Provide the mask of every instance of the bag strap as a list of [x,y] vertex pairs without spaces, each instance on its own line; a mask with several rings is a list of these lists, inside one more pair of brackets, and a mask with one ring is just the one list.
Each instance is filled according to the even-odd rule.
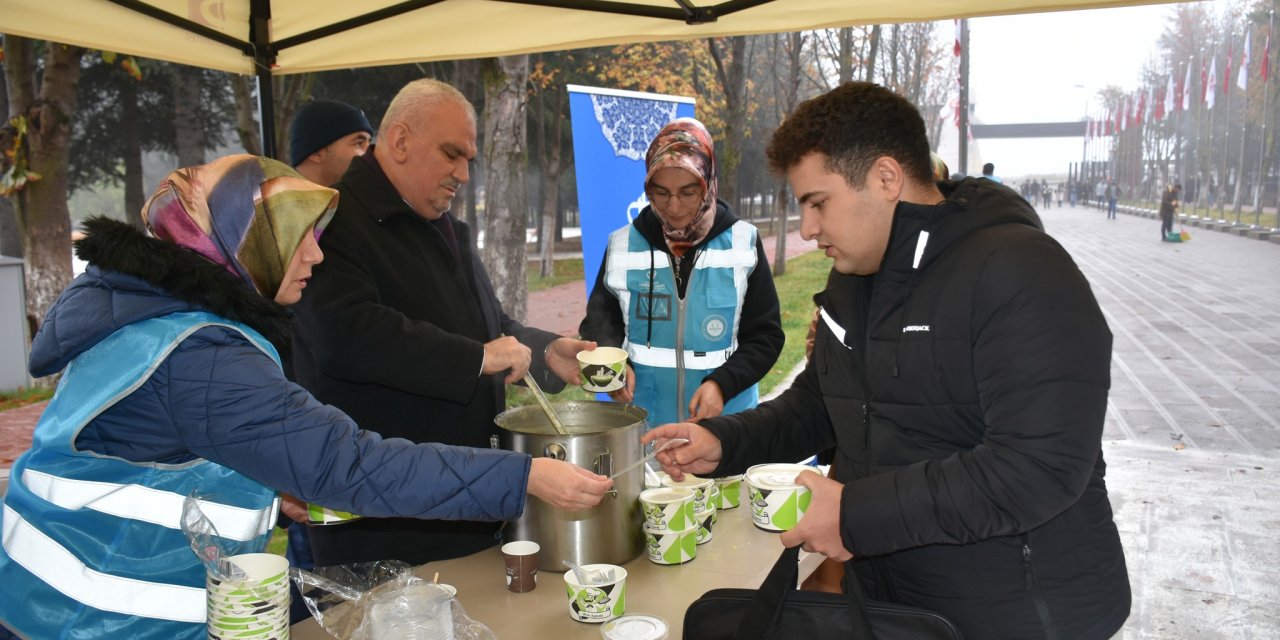
[[[776,626],[781,616],[788,594],[795,592],[798,575],[799,546],[785,549],[757,591],[747,612],[743,617],[733,637],[738,640],[762,640],[776,636]],[[846,594],[848,611],[853,631],[853,640],[875,640],[875,636],[870,626],[866,609],[866,595],[856,575],[845,582],[852,586]]]

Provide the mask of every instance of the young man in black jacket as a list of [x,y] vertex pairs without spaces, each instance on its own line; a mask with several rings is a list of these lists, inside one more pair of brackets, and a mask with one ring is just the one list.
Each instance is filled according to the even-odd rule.
[[814,297],[822,311],[813,356],[804,372],[784,395],[751,411],[704,421],[661,426],[644,439],[690,438],[690,443],[657,456],[670,474],[728,475],[760,462],[796,460],[835,445],[834,479],[804,471],[797,479],[814,494],[806,516],[780,540],[845,562],[877,598],[935,610],[955,622],[966,638],[1110,639],[1129,615],[1130,594],[1124,557],[1106,491],[1101,443],[1108,389],[1111,335],[1087,282],[1066,252],[1046,234],[1028,203],[1003,185],[979,178],[934,184],[923,122],[914,106],[879,85],[849,83],[804,104],[777,130],[767,150],[773,169],[786,174],[802,206],[804,237],[815,239],[835,264],[826,290]]

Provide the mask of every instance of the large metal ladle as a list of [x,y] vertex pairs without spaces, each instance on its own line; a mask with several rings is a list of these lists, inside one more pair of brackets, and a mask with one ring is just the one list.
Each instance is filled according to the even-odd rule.
[[543,392],[531,374],[526,373],[523,379],[528,387],[532,390],[541,407],[550,420],[557,433],[563,436],[569,436],[569,432],[564,426]]

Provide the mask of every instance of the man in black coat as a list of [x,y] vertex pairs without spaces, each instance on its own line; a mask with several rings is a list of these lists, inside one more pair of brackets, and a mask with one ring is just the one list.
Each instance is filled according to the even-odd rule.
[[[469,227],[448,213],[453,197],[469,178],[469,163],[476,153],[476,121],[473,107],[453,86],[425,78],[406,85],[393,100],[380,124],[378,142],[369,153],[355,158],[335,188],[339,190],[339,209],[319,241],[327,259],[316,268],[303,301],[295,306],[294,371],[297,381],[324,402],[341,408],[369,431],[413,441],[487,448],[498,431],[492,419],[504,408],[505,384],[517,382],[528,372],[551,393],[578,379],[576,353],[595,344],[525,327],[505,314],[478,257],[473,253]],[[365,518],[338,524],[309,527],[317,566],[394,559],[414,564],[463,556],[496,544],[498,523]],[[612,483],[573,465],[578,475],[556,478],[562,498],[593,505]],[[483,500],[492,500],[501,486],[476,486],[469,490]]]
[[827,289],[814,297],[822,312],[812,358],[793,386],[777,399],[743,414],[659,427],[645,441],[684,437],[692,441],[657,456],[670,474],[732,475],[761,462],[793,461],[835,445],[834,479],[804,471],[796,479],[813,493],[803,519],[780,540],[841,561],[878,598],[938,611],[956,623],[966,638],[1106,639],[1120,629],[1129,613],[1130,592],[1122,549],[1107,496],[1101,442],[1109,385],[1110,331],[1083,275],[1060,245],[1045,233],[1028,203],[1005,186],[981,178],[934,184],[923,122],[913,105],[885,89],[869,83],[849,83],[804,104],[776,131],[767,151],[773,169],[786,174],[802,207],[802,232],[835,261]]

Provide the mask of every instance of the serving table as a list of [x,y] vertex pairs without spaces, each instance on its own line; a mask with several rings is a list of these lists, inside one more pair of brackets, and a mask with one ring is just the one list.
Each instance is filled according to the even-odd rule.
[[[696,559],[676,567],[653,564],[644,554],[622,565],[627,571],[626,614],[654,614],[666,620],[670,628],[668,639],[680,640],[685,609],[706,591],[718,588],[758,588],[783,549],[778,534],[759,530],[751,522],[749,505],[718,512],[712,540],[697,547]],[[465,557],[422,565],[415,570],[428,580],[439,574],[439,581],[457,587],[457,599],[470,617],[491,629],[500,640],[538,639],[592,640],[601,638],[599,624],[580,623],[570,619],[565,585],[561,573],[539,572],[537,589],[524,593],[512,593],[506,589],[504,564],[497,546]],[[292,640],[324,640],[330,638],[312,618],[291,627]],[[822,555],[801,552],[799,579],[805,580],[822,561]]]

